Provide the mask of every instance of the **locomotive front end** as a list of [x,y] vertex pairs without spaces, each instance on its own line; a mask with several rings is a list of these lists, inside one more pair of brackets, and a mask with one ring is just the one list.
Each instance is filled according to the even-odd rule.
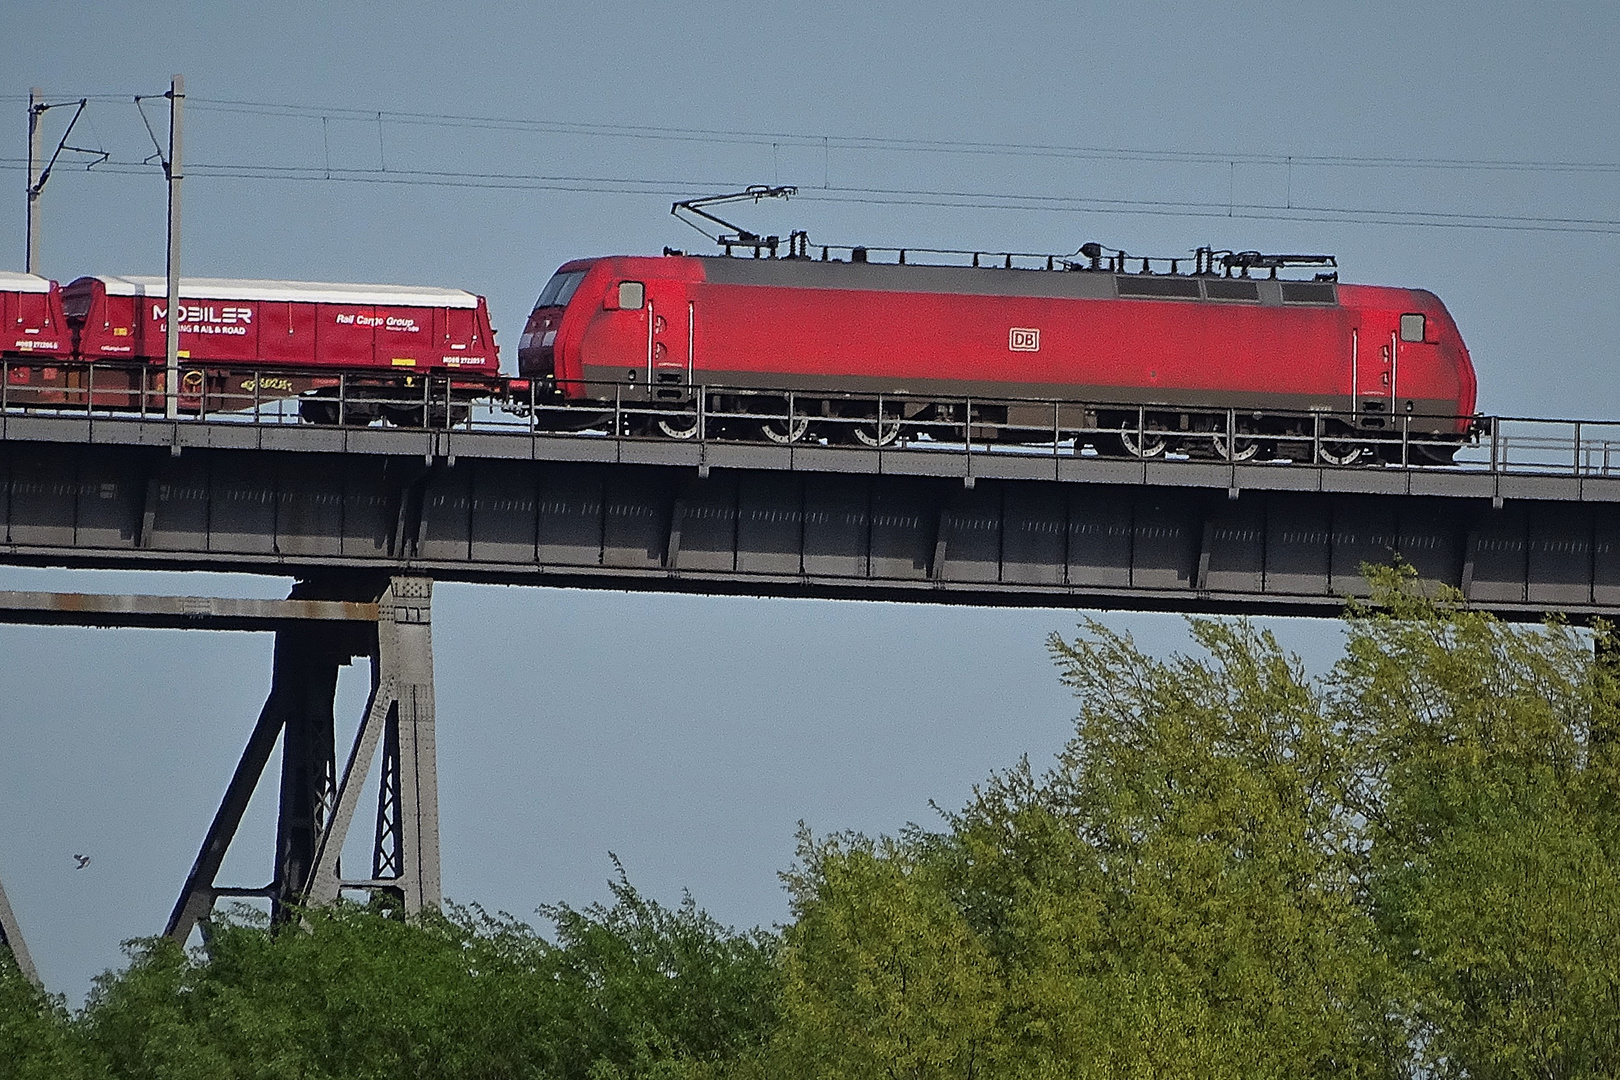
[[566,263],[549,280],[537,299],[519,342],[518,355],[519,377],[534,379],[545,396],[575,398],[584,397],[584,387],[579,384],[577,375],[571,378],[566,370],[559,369],[559,355],[567,350],[558,345],[568,307],[592,266],[591,260]]

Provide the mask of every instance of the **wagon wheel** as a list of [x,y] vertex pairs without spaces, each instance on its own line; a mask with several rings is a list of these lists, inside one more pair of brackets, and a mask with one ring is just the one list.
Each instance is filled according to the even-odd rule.
[[306,423],[325,426],[333,426],[339,424],[339,402],[334,399],[326,397],[305,397],[299,400],[298,410],[300,418]]
[[383,417],[390,424],[397,427],[412,428],[420,428],[424,426],[424,409],[418,406],[384,405],[383,410]]

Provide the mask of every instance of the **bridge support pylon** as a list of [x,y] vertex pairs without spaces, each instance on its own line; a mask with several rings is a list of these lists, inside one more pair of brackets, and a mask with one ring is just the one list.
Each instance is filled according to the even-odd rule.
[[22,938],[20,930],[2,885],[0,885],[0,949],[9,949],[14,961],[25,978],[37,986],[42,985]]
[[[234,896],[269,897],[273,921],[286,921],[300,907],[334,902],[346,890],[393,895],[408,914],[440,904],[440,884],[431,634],[431,579],[394,576],[377,596],[375,625],[299,624],[277,629],[271,689],[164,932],[183,944],[199,926],[205,933],[218,898]],[[278,741],[283,745],[273,878],[267,886],[243,888],[216,884],[223,859]],[[361,654],[371,657],[372,690],[342,774],[337,773],[334,698],[339,668]],[[376,828],[369,874],[344,876],[341,854],[371,766],[381,752]],[[324,583],[302,582],[294,588],[293,599],[357,599]]]

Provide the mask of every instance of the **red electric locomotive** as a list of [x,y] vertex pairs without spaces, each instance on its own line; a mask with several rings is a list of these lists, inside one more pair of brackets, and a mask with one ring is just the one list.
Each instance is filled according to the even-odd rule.
[[1306,280],[1280,280],[1276,271],[1295,262],[1332,264],[1329,258],[1200,252],[1191,274],[1165,259],[1165,273],[1087,245],[1088,262],[1050,261],[1036,268],[926,265],[872,261],[864,248],[847,249],[847,259],[813,258],[797,243],[791,257],[619,256],[570,261],[546,284],[519,347],[519,374],[543,381],[564,402],[643,401],[667,436],[690,435],[699,391],[710,414],[757,414],[757,435],[784,443],[816,433],[880,446],[940,419],[977,438],[1029,441],[1068,428],[1101,451],[1149,458],[1173,450],[1220,458],[1298,457],[1308,449],[1340,465],[1404,443],[1411,460],[1446,462],[1472,429],[1476,384],[1469,356],[1453,320],[1437,297],[1427,291],[1337,283],[1335,272]]

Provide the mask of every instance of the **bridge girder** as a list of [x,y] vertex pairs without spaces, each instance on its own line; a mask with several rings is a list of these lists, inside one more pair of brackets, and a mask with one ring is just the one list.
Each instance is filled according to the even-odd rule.
[[810,596],[976,604],[1332,615],[1364,588],[1360,566],[1401,557],[1427,580],[1457,587],[1476,605],[1515,618],[1620,614],[1620,477],[1117,461],[1008,455],[962,458],[901,450],[681,445],[628,440],[210,425],[165,425],[35,418],[27,428],[10,418],[0,449],[0,562],[102,567],[229,570],[287,575],[419,573],[440,580],[779,596]]

